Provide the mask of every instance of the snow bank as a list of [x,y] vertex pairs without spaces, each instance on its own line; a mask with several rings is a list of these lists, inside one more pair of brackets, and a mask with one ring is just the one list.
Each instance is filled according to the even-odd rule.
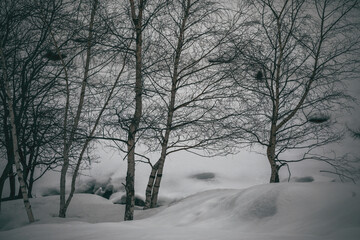
[[[59,196],[52,196],[30,199],[34,215],[36,219],[36,224],[55,223],[64,223],[70,221],[82,221],[91,223],[106,222],[118,222],[122,220],[124,212],[124,208],[123,205],[115,205],[110,201],[97,195],[87,194],[75,194],[67,212],[67,219],[58,218],[59,204]],[[2,202],[2,211],[0,214],[0,230],[6,230],[19,227],[27,224],[27,216],[23,206],[23,200],[15,200],[13,201]]]
[[331,183],[281,183],[254,186],[243,190],[213,190],[190,196],[151,218],[151,220],[164,224],[180,226],[188,226],[196,224],[207,225],[212,225],[228,229],[235,229],[246,232],[260,231],[265,232],[276,232],[286,234],[306,234],[324,236],[329,236],[338,232],[352,229],[356,229],[360,237],[360,188],[354,185]]
[[[34,224],[0,232],[0,239],[37,239],[76,239],[81,240],[100,239],[104,240],[117,239],[125,240],[136,239],[158,240],[162,239],[171,240],[176,239],[207,240],[211,239],[218,240],[246,239],[267,240],[318,240],[322,239],[331,240],[358,240],[360,235],[360,188],[355,185],[332,183],[282,183],[261,185],[239,190],[210,190],[187,197],[167,207],[143,211],[137,209],[135,218],[140,220],[129,222],[120,222],[123,216],[123,206],[113,204],[108,200],[92,195],[81,194],[76,196],[69,210],[68,219],[60,219],[53,216],[57,207],[57,200],[52,197],[33,199],[34,214],[41,219]],[[21,201],[3,202],[4,212],[0,214],[1,229],[20,226],[19,218],[26,220],[24,212],[19,216],[21,210]]]

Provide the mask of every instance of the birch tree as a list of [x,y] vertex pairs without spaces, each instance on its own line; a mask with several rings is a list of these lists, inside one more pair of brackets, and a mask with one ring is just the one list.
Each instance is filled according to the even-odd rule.
[[221,139],[225,139],[225,131],[216,131],[214,127],[216,121],[223,117],[221,109],[222,102],[230,95],[231,82],[227,81],[224,75],[214,67],[222,63],[214,61],[208,61],[217,55],[220,48],[227,40],[229,33],[233,30],[225,11],[221,11],[221,6],[211,1],[199,1],[185,0],[183,1],[173,1],[166,8],[166,13],[160,16],[152,25],[155,39],[161,39],[155,54],[161,61],[155,65],[156,70],[151,71],[150,77],[152,97],[149,101],[151,106],[153,118],[149,133],[149,138],[145,138],[150,151],[158,151],[160,155],[158,161],[151,165],[151,170],[146,191],[145,209],[156,207],[166,159],[169,154],[183,150],[210,149],[220,144]]
[[142,58],[143,16],[147,1],[145,0],[141,0],[136,4],[134,0],[129,0],[130,4],[130,11],[132,23],[132,27],[135,34],[135,85],[134,89],[135,95],[135,107],[133,117],[131,121],[127,135],[127,169],[125,189],[126,189],[126,206],[124,218],[125,221],[129,220],[133,220],[133,216],[135,200],[135,155],[136,135],[140,122],[142,114],[142,98],[143,88],[142,65]]
[[[122,37],[122,29],[114,30],[114,22],[118,20],[111,10],[109,13],[107,4],[94,0],[88,5],[70,5],[75,12],[75,20],[73,15],[70,16],[71,22],[74,24],[65,38],[58,35],[60,32],[56,29],[52,29],[52,40],[56,55],[61,63],[61,68],[64,75],[65,83],[65,116],[63,124],[64,133],[63,140],[63,162],[61,171],[60,188],[60,204],[59,217],[66,217],[66,213],[76,189],[76,181],[84,164],[85,157],[93,140],[97,138],[98,128],[101,123],[104,112],[108,111],[110,104],[113,104],[113,97],[119,90],[119,84],[122,80],[127,65],[128,57],[128,50],[131,40],[120,43],[111,42],[117,37]],[[69,172],[69,168],[71,168],[72,179],[69,193],[66,197],[66,178]],[[69,57],[64,42],[69,41],[68,45],[74,44],[75,51]],[[74,98],[79,98],[75,113],[72,112],[73,107],[70,100]],[[80,75],[82,79],[76,90],[70,87],[75,84]],[[69,60],[62,59],[62,56],[68,56]],[[118,31],[119,36],[113,34]],[[87,27],[82,26],[83,21]],[[74,118],[70,117],[74,114]]]
[[103,139],[113,140],[120,151],[124,153],[127,161],[126,181],[124,184],[126,192],[126,203],[124,221],[133,220],[134,207],[135,201],[135,167],[137,152],[136,147],[141,135],[140,133],[145,129],[141,126],[143,118],[143,103],[146,81],[146,65],[151,65],[153,61],[150,51],[146,51],[152,43],[144,35],[152,35],[148,30],[149,24],[167,2],[168,1],[152,1],[142,0],[136,1],[130,0],[122,6],[127,10],[127,19],[123,19],[124,26],[130,31],[120,36],[114,30],[114,34],[121,41],[131,38],[131,43],[126,50],[129,54],[129,60],[127,63],[128,78],[126,84],[124,81],[122,91],[117,92],[115,101],[123,103],[121,104],[116,104],[112,110],[107,113],[108,120],[105,125],[105,131],[109,133]]
[[6,93],[7,100],[10,119],[11,128],[13,145],[14,156],[14,160],[16,168],[18,179],[21,189],[23,199],[29,222],[31,223],[35,221],[34,216],[32,212],[31,205],[28,196],[25,182],[23,177],[23,173],[21,167],[20,159],[19,155],[17,135],[15,123],[15,116],[13,108],[12,92],[11,92],[7,77],[7,69],[5,59],[2,48],[0,46],[0,53],[2,69],[2,83],[4,86]]
[[128,2],[124,2],[119,9],[109,11],[114,14],[114,19],[109,26],[109,30],[111,34],[111,43],[115,50],[126,53],[127,57],[125,73],[126,77],[114,94],[114,98],[112,101],[112,108],[107,109],[104,114],[105,116],[102,129],[103,134],[95,137],[96,139],[109,140],[113,141],[117,148],[125,155],[123,159],[127,161],[126,179],[124,184],[126,192],[126,203],[124,221],[133,220],[135,197],[135,167],[137,152],[136,147],[143,132],[147,128],[143,116],[143,104],[144,92],[146,92],[146,79],[148,74],[145,70],[154,63],[153,55],[149,50],[153,43],[148,36],[152,34],[149,30],[149,25],[154,18],[169,1],[149,1],[143,0],[135,1],[129,0]]
[[[47,17],[52,18],[55,12],[52,3],[38,5],[24,1],[2,1],[1,6],[1,30],[0,39],[6,70],[7,83],[12,91],[12,108],[15,118],[14,124],[16,128],[19,159],[23,170],[23,179],[27,187],[29,197],[30,197],[34,182],[38,179],[48,170],[56,166],[56,158],[54,148],[57,142],[60,129],[54,129],[58,122],[58,108],[54,106],[57,88],[56,72],[50,66],[50,61],[43,56],[48,46],[47,40],[49,36],[48,27],[41,16],[42,9],[48,9],[50,13]],[[5,153],[7,158],[7,163],[2,174],[0,184],[0,197],[6,177],[9,176],[10,188],[10,199],[15,198],[16,189],[15,180],[16,174],[13,173],[14,155],[11,123],[9,123],[10,115],[5,85],[1,83],[0,88],[1,127],[2,131],[0,147]],[[21,186],[17,197],[22,198]],[[38,175],[34,174],[36,170]],[[40,165],[43,169],[39,169]]]
[[[359,39],[358,30],[354,16],[358,1],[294,1],[290,0],[280,1],[259,1],[251,1],[254,10],[252,25],[248,28],[251,39],[245,44],[235,44],[233,50],[237,56],[234,62],[237,69],[233,69],[233,77],[239,86],[241,97],[238,98],[247,104],[245,113],[237,121],[237,131],[250,142],[258,144],[266,149],[266,155],[271,168],[270,182],[279,182],[279,169],[289,163],[301,161],[307,159],[321,159],[314,152],[319,147],[338,140],[342,137],[342,132],[332,126],[335,121],[331,114],[344,106],[349,99],[345,92],[342,80],[352,74],[356,65],[351,56],[358,50]],[[285,155],[290,151],[303,151],[302,157],[298,159],[292,159]]]
[[69,166],[70,166],[70,152],[73,144],[75,140],[75,136],[78,130],[79,125],[82,112],[84,104],[85,94],[89,79],[90,64],[91,56],[91,52],[93,44],[93,31],[95,15],[98,4],[98,0],[94,0],[91,5],[91,10],[88,30],[88,34],[86,40],[86,49],[85,64],[83,74],[83,78],[80,87],[79,100],[75,116],[72,124],[71,129],[68,130],[70,99],[70,91],[69,87],[70,81],[67,65],[63,59],[65,55],[61,51],[57,38],[53,31],[51,30],[52,39],[55,49],[55,56],[58,56],[61,62],[65,76],[66,86],[66,95],[64,120],[63,127],[64,131],[63,142],[63,161],[61,169],[60,186],[60,202],[59,217],[66,217],[66,212],[71,200],[72,196],[71,194],[66,200],[66,178]]

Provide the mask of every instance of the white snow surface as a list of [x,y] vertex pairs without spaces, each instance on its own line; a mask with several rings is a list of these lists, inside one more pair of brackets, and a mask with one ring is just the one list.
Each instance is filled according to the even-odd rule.
[[18,239],[37,240],[61,240],[65,239],[88,240],[110,240],[114,239],[125,240],[175,240],[179,239],[200,240],[298,240],[356,240],[360,239],[360,187],[356,185],[327,182],[312,182],[310,183],[286,183],[258,185],[243,189],[218,189],[197,193],[165,206],[154,209],[146,210],[136,209],[134,221],[123,222],[124,205],[113,204],[112,201],[93,194],[76,194],[70,206],[66,219],[57,218],[58,205],[59,201],[58,196],[41,197],[30,200],[36,220],[34,224],[27,224],[26,214],[21,200],[3,202],[0,217],[0,240]]

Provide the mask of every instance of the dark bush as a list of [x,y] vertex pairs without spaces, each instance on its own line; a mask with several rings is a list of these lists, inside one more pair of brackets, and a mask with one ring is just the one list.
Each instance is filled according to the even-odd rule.
[[215,178],[215,174],[211,172],[203,172],[205,173],[201,173],[195,174],[189,177],[196,179],[201,180],[210,180]]

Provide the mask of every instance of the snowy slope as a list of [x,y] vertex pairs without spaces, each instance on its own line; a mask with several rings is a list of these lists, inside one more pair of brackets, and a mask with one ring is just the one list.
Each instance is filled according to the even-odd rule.
[[210,190],[187,197],[169,206],[151,210],[136,210],[136,221],[128,222],[120,222],[123,214],[123,206],[113,204],[109,201],[94,195],[81,194],[76,196],[69,210],[68,219],[60,219],[54,216],[57,211],[57,198],[53,197],[40,198],[32,200],[34,212],[39,220],[33,224],[20,227],[26,219],[21,206],[21,201],[3,203],[4,212],[0,214],[0,225],[2,230],[13,227],[17,228],[0,232],[0,239],[37,239],[76,239],[81,240],[100,239],[104,240],[117,239],[125,240],[129,239],[157,239],[196,239],[200,240],[219,239],[290,240],[318,240],[322,239],[331,240],[350,240],[360,239],[360,188],[356,185],[332,183],[283,183],[260,185],[240,190]]

